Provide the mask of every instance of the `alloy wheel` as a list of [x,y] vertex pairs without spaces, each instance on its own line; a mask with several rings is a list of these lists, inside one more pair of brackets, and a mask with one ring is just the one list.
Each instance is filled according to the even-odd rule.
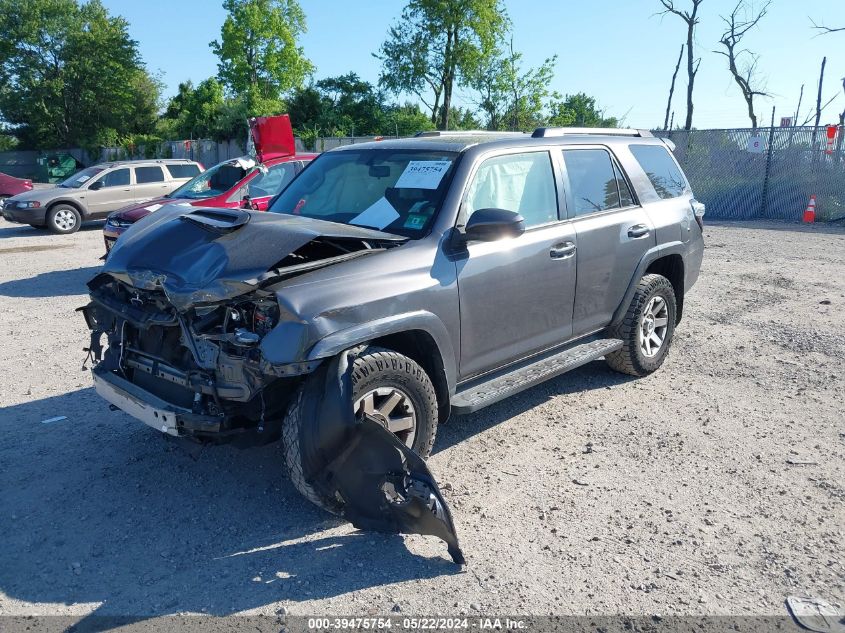
[[391,386],[372,389],[356,400],[354,404],[354,410],[356,414],[366,413],[395,435],[403,443],[411,449],[416,436],[417,424],[416,412],[411,398],[403,390]]
[[63,231],[67,231],[72,230],[75,226],[77,221],[76,216],[73,212],[67,209],[60,209],[56,212],[54,221],[57,228]]
[[638,341],[642,352],[646,357],[651,358],[655,356],[660,352],[664,345],[668,328],[669,310],[666,302],[661,296],[654,296],[649,301],[643,313],[638,332]]

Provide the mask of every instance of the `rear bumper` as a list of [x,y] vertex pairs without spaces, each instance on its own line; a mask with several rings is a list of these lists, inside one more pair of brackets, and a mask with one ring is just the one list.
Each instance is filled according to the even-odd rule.
[[113,405],[151,427],[174,437],[220,432],[223,421],[223,416],[200,415],[169,403],[109,371],[96,366],[92,371],[95,389],[100,396]]

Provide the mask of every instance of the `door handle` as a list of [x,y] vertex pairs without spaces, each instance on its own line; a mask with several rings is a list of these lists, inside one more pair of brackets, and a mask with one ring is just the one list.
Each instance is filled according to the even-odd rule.
[[627,235],[632,238],[636,239],[648,236],[649,234],[649,229],[646,225],[642,224],[636,224],[638,225],[631,226],[628,230]]
[[550,250],[550,257],[553,259],[566,259],[572,257],[576,251],[576,245],[572,242],[566,242],[554,245]]

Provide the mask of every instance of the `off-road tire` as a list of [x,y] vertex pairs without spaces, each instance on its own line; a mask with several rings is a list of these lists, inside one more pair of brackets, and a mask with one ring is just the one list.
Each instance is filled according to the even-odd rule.
[[[51,232],[58,234],[72,234],[79,230],[82,222],[82,218],[80,212],[74,207],[68,204],[64,204],[60,203],[50,208],[46,215],[46,225]],[[70,225],[59,220],[63,217],[67,217],[66,214],[70,214],[76,220]]]
[[[369,347],[354,359],[351,377],[353,400],[377,386],[394,386],[402,389],[412,400],[417,416],[417,428],[412,449],[425,459],[429,455],[435,439],[438,417],[437,400],[434,387],[429,377],[418,363],[399,353],[379,347]],[[298,389],[287,411],[282,427],[282,444],[287,472],[294,486],[303,496],[316,505],[331,512],[336,512],[335,504],[307,483],[303,474],[300,448],[301,426],[312,421],[304,419],[303,413],[305,409],[303,400],[306,389],[305,381]],[[320,379],[313,376],[307,380]]]
[[[621,323],[611,333],[611,337],[622,339],[623,345],[621,349],[606,355],[605,360],[613,370],[634,376],[642,377],[656,371],[663,363],[668,353],[673,337],[677,314],[675,293],[671,282],[666,278],[657,274],[647,274],[640,280],[630,305]],[[666,333],[662,346],[654,357],[647,357],[641,348],[638,336],[645,309],[654,296],[660,296],[666,303],[668,314],[668,321]]]

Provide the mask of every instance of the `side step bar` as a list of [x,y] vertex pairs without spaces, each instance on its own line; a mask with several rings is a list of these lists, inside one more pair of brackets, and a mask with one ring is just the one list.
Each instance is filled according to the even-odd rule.
[[504,371],[458,387],[458,391],[452,399],[452,412],[458,414],[467,414],[502,400],[547,380],[574,369],[621,348],[623,343],[618,339],[596,339],[573,346],[562,351],[509,368]]

